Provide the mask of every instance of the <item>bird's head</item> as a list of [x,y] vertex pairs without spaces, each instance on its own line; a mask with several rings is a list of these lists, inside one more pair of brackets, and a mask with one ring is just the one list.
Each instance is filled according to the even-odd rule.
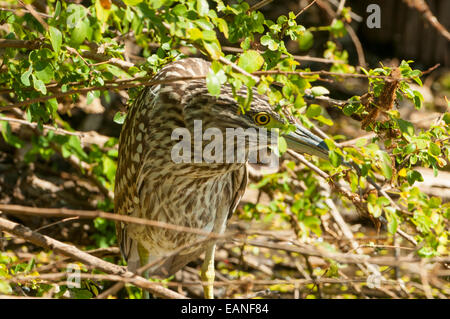
[[[203,130],[210,128],[217,128],[224,133],[229,129],[243,129],[247,142],[252,135],[258,141],[258,145],[266,145],[278,142],[271,139],[268,134],[260,134],[261,129],[265,129],[269,132],[274,129],[278,132],[284,132],[289,123],[291,127],[290,133],[282,133],[287,143],[288,148],[299,153],[305,153],[327,159],[329,150],[325,142],[320,138],[298,123],[290,116],[282,116],[272,108],[265,96],[259,94],[254,89],[252,101],[247,109],[243,109],[233,97],[230,86],[226,85],[222,87],[221,93],[218,97],[214,97],[209,94],[204,81],[198,81],[198,83],[192,83],[187,87],[185,92],[189,92],[184,97],[185,106],[183,111],[186,122],[190,128],[195,120],[202,120]],[[246,91],[244,90],[237,94],[245,98]]]

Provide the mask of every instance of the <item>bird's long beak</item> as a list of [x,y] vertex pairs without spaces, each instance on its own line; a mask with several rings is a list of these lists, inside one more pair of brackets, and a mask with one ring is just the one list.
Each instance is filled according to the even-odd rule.
[[323,140],[312,133],[308,130],[301,126],[296,123],[296,130],[284,136],[287,143],[288,148],[296,152],[302,153],[306,153],[311,155],[315,155],[324,159],[328,159],[329,150],[326,144]]

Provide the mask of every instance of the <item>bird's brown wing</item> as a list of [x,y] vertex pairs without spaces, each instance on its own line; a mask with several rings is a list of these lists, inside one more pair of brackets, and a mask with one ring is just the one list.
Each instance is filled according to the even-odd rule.
[[[174,274],[183,267],[191,261],[197,258],[205,249],[205,245],[201,243],[199,248],[187,254],[178,254],[167,259],[157,273],[161,275],[170,275]],[[233,186],[234,192],[225,223],[229,220],[233,213],[236,209],[244,193],[247,185],[248,179],[248,174],[247,167],[243,166],[241,170],[236,170],[233,175]]]
[[234,195],[227,218],[227,220],[229,220],[236,209],[241,199],[245,192],[248,181],[248,169],[246,165],[244,165],[242,169],[238,170],[234,175],[233,173],[233,183],[236,184],[232,188],[236,190],[234,194]]

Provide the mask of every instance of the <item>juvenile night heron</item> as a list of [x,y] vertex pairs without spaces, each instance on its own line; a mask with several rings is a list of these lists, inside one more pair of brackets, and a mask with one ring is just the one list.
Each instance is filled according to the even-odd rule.
[[[118,164],[115,185],[115,209],[116,213],[198,229],[219,234],[224,232],[226,224],[244,193],[247,183],[247,163],[194,163],[176,163],[172,157],[172,148],[178,141],[171,138],[175,128],[186,128],[194,135],[194,120],[201,120],[203,129],[216,128],[223,133],[228,128],[260,128],[265,125],[285,122],[271,107],[266,97],[254,92],[250,109],[243,114],[232,95],[231,86],[224,85],[218,98],[210,95],[203,77],[209,73],[210,63],[198,58],[188,58],[171,63],[162,69],[153,79],[162,81],[173,78],[185,79],[145,88],[130,108],[120,135]],[[215,243],[192,246],[202,235],[155,227],[118,222],[116,228],[121,251],[131,271],[169,254],[181,247],[187,248],[170,257],[161,265],[150,268],[147,275],[171,275],[204,252],[205,256],[201,277],[208,284],[205,288],[205,297],[213,298],[214,262]],[[324,141],[296,123],[297,130],[285,136],[289,148],[301,152],[328,158],[328,151]]]

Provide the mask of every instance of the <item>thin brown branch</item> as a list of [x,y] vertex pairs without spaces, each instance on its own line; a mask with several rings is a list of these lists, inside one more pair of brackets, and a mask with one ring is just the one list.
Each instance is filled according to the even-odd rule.
[[[321,63],[330,64],[343,64],[347,62],[340,60],[329,59],[316,57],[314,57],[308,56],[292,55],[292,58],[297,61],[308,61]],[[241,53],[245,51],[244,50],[240,48],[237,47],[223,46],[222,49],[225,52],[237,53]],[[286,58],[290,56],[284,54],[283,53],[282,58]],[[256,50],[260,53],[262,53],[265,51],[260,50]]]
[[313,5],[317,2],[317,0],[313,0],[313,1],[303,8],[296,14],[295,18],[297,18],[307,10]]
[[250,7],[248,11],[249,11],[249,12],[258,10],[264,6],[269,4],[274,1],[272,0],[262,0],[260,1],[251,7]]
[[203,236],[208,236],[212,238],[224,238],[225,236],[204,231],[200,229],[186,227],[168,223],[151,220],[125,215],[114,214],[101,211],[74,210],[63,208],[44,208],[16,205],[4,204],[0,204],[0,210],[11,214],[20,215],[27,215],[47,217],[72,217],[77,216],[80,218],[86,218],[91,219],[98,218],[102,218],[115,221],[157,227],[175,231],[195,234]]
[[152,81],[148,82],[132,83],[125,83],[117,85],[108,85],[91,87],[76,89],[64,92],[59,91],[54,93],[53,95],[42,96],[37,98],[27,99],[27,100],[0,107],[0,112],[24,106],[35,103],[44,102],[51,99],[55,98],[59,98],[75,94],[84,94],[88,92],[97,90],[101,91],[110,90],[117,90],[126,89],[134,87],[145,86],[150,86],[154,85],[186,80],[201,79],[205,78],[205,76],[191,76],[189,77],[180,77],[163,80]]
[[22,0],[18,0],[19,3],[30,12],[37,21],[43,26],[45,30],[48,30],[49,28],[48,24],[47,24],[39,13],[29,4],[24,3]]
[[420,13],[422,14],[426,21],[427,21],[444,37],[449,41],[450,41],[450,32],[443,26],[432,12],[427,4],[424,0],[403,0],[409,7],[415,9]]
[[[358,194],[355,194],[344,188],[340,184],[333,181],[329,175],[321,170],[316,166],[308,161],[301,155],[291,150],[288,150],[288,153],[315,172],[329,183],[339,192],[347,198],[352,201],[352,202],[360,213],[361,212],[363,215],[370,216],[365,203]],[[399,229],[397,229],[398,234],[408,241],[416,246],[418,242],[411,236]],[[396,209],[402,211],[395,203],[386,192],[383,191],[382,194],[384,196],[392,203],[394,203]],[[380,189],[374,182],[369,181],[372,185],[378,189]]]
[[345,27],[351,39],[355,46],[356,52],[357,50],[358,60],[359,66],[365,68],[367,67],[364,51],[361,43],[358,37],[353,29],[350,25],[346,23]]
[[74,246],[63,243],[52,238],[33,231],[27,227],[10,221],[0,217],[0,229],[4,231],[24,239],[36,245],[46,249],[50,249],[57,253],[67,256],[86,264],[94,267],[108,274],[103,276],[116,276],[120,281],[125,280],[154,294],[163,298],[176,299],[184,299],[186,297],[166,288],[163,287],[159,284],[149,281],[144,278],[126,270],[125,268],[105,261],[80,250]]

